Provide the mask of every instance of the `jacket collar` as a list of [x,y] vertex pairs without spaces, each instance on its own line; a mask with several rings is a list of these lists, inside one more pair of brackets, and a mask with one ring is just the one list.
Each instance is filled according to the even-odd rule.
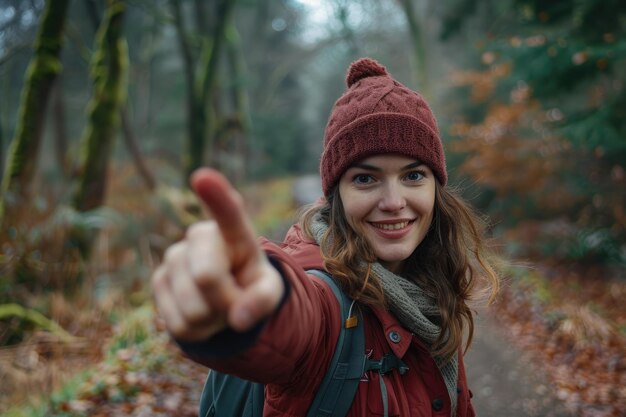
[[404,328],[395,316],[391,312],[380,307],[373,307],[372,311],[381,325],[385,334],[385,339],[394,355],[399,358],[403,358],[412,343],[416,347],[423,352],[429,354],[428,350],[424,343],[418,338],[413,336],[411,332]]

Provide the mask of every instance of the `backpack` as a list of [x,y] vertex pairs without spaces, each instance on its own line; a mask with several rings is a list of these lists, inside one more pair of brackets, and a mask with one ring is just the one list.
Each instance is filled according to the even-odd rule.
[[[369,370],[375,370],[383,375],[397,368],[402,375],[408,370],[405,364],[395,356],[388,354],[378,361],[368,359],[365,353],[365,340],[362,318],[352,314],[353,301],[343,293],[332,277],[323,271],[310,270],[306,273],[317,276],[329,285],[340,304],[341,316],[344,320],[330,364],[306,417],[342,417],[346,415],[351,405],[363,374]],[[200,400],[199,417],[262,417],[264,401],[264,385],[241,379],[237,377],[210,370]],[[381,376],[380,381],[384,407],[387,412],[387,396],[385,384]]]

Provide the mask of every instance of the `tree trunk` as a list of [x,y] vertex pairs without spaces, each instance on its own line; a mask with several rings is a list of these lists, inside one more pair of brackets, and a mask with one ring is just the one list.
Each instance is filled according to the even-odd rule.
[[[114,143],[114,139],[118,129],[120,112],[126,96],[126,76],[128,64],[128,53],[126,43],[122,35],[125,6],[120,0],[108,0],[106,13],[96,36],[96,45],[91,67],[93,82],[93,95],[88,107],[88,123],[82,139],[81,175],[78,188],[73,200],[74,208],[80,212],[85,212],[101,206],[105,200],[108,166]],[[84,259],[88,258],[93,238],[91,231],[74,229],[71,240],[79,250]]]
[[341,33],[343,38],[348,45],[349,49],[349,53],[352,58],[355,59],[361,55],[360,49],[357,41],[357,37],[354,30],[350,25],[348,21],[349,18],[348,13],[349,8],[348,7],[349,2],[345,1],[341,1],[336,3],[336,14],[342,28]]
[[96,0],[85,0],[84,4],[88,16],[97,31],[97,29],[100,23],[100,17],[102,13],[99,9]]
[[28,68],[20,105],[19,117],[15,135],[11,143],[8,153],[2,185],[2,200],[0,204],[0,220],[3,229],[13,222],[18,212],[24,212],[23,204],[28,202],[29,186],[35,172],[42,137],[45,112],[51,88],[57,76],[61,71],[60,53],[63,40],[63,31],[69,0],[49,0],[42,16],[42,21],[34,48],[34,54]]
[[54,86],[52,96],[52,119],[54,143],[54,149],[57,162],[62,173],[67,178],[69,178],[71,174],[71,167],[67,158],[68,141],[67,136],[67,132],[65,116],[65,105],[63,99],[62,77],[61,76],[57,78]]
[[213,29],[212,37],[212,41],[210,45],[205,46],[200,59],[200,90],[203,103],[207,103],[213,93],[217,76],[219,60],[221,56],[221,52],[226,36],[226,29],[229,25],[236,0],[222,0],[217,11],[217,23]]
[[417,83],[417,88],[426,98],[430,98],[431,91],[429,86],[426,60],[427,56],[424,36],[421,25],[415,11],[415,8],[412,0],[400,0],[400,3],[405,13],[410,32],[413,49],[413,55],[415,62],[415,80]]
[[174,15],[174,21],[178,37],[181,54],[182,54],[187,93],[187,150],[185,154],[183,163],[185,168],[184,173],[185,177],[183,183],[187,183],[187,179],[192,170],[188,167],[201,165],[203,147],[205,132],[205,108],[196,89],[195,64],[191,46],[189,42],[189,38],[185,28],[185,24],[183,19],[180,0],[172,0],[170,4]]
[[146,58],[140,60],[139,67],[141,72],[137,81],[137,94],[138,100],[141,105],[137,107],[139,111],[136,118],[135,126],[138,126],[141,131],[146,132],[150,135],[153,133],[152,121],[154,117],[153,110],[153,96],[155,87],[153,73],[155,66],[154,62],[158,46],[155,40],[160,29],[158,25],[153,22],[151,29],[145,34],[140,47],[146,52],[142,56]]
[[203,156],[207,141],[206,138],[212,138],[214,134],[216,117],[210,117],[213,113],[211,109],[211,101],[215,88],[221,55],[221,51],[226,37],[226,29],[229,25],[236,0],[223,0],[218,6],[216,24],[213,30],[211,43],[205,45],[200,58],[200,100],[204,109],[204,115],[205,125],[203,131],[203,138],[202,142],[192,144],[191,148],[198,152],[191,155],[190,164],[187,168],[188,175],[203,164]]
[[[223,0],[219,3],[214,21],[215,25],[211,33],[211,38],[204,41],[197,71],[183,21],[180,0],[172,0],[171,3],[182,55],[187,86],[187,99],[188,145],[184,160],[185,184],[189,175],[196,169],[203,165],[206,146],[208,137],[212,137],[214,128],[211,117],[211,98],[214,92],[222,46],[225,40],[225,34],[236,0]],[[201,18],[196,20],[201,23]],[[196,11],[205,9],[201,8]]]
[[[4,151],[4,126],[2,122],[2,116],[0,113],[0,175],[3,171],[3,167],[4,155],[3,149]],[[1,182],[1,177],[0,180]]]
[[135,165],[147,188],[152,191],[156,188],[156,182],[153,175],[148,168],[143,158],[135,135],[134,134],[128,118],[128,111],[125,107],[121,112],[123,136],[125,144],[130,153]]
[[[130,154],[134,164],[139,174],[143,180],[146,186],[150,190],[154,190],[156,186],[156,182],[153,176],[144,160],[139,146],[128,116],[128,107],[124,106],[120,112],[121,124],[124,143]],[[94,0],[88,0],[85,4],[87,8],[87,12],[94,26],[95,30],[97,30],[100,22],[100,12],[97,5]]]
[[197,32],[205,36],[210,36],[210,24],[208,18],[209,14],[206,8],[207,4],[206,0],[194,0],[194,6],[195,10],[194,14],[196,27]]
[[238,128],[234,136],[234,142],[232,147],[236,157],[240,163],[235,166],[236,172],[233,173],[232,177],[235,183],[241,183],[246,178],[247,174],[246,170],[248,157],[248,136],[251,130],[251,121],[249,109],[249,100],[246,89],[243,82],[246,78],[244,61],[242,57],[241,44],[239,34],[235,25],[231,23],[226,33],[228,62],[232,80],[231,94],[234,111],[234,118],[237,122]]

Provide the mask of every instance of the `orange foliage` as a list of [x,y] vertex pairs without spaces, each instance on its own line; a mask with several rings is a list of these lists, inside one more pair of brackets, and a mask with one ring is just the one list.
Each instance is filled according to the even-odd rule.
[[[487,211],[498,223],[505,218],[509,224],[517,224],[517,234],[508,236],[527,243],[558,239],[570,240],[583,236],[575,257],[593,257],[594,250],[604,253],[598,259],[617,258],[614,240],[626,236],[626,193],[615,191],[626,189],[626,176],[623,164],[608,163],[603,149],[599,147],[592,151],[573,145],[567,138],[558,136],[551,124],[562,121],[566,117],[559,108],[542,109],[539,102],[532,98],[532,92],[526,83],[519,81],[505,102],[494,98],[496,85],[510,74],[510,69],[504,65],[495,63],[494,54],[488,51],[483,54],[483,62],[490,66],[486,71],[460,72],[453,76],[454,85],[470,87],[472,103],[489,103],[482,121],[476,124],[458,122],[451,127],[451,132],[457,139],[450,143],[449,148],[452,152],[464,155],[464,159],[458,168],[459,172],[471,179],[472,183],[495,194],[494,204]],[[529,221],[541,220],[543,224],[536,224],[534,240],[524,240],[522,235]],[[600,244],[584,238],[595,230],[610,231]],[[568,249],[562,249],[560,253],[574,253]],[[550,230],[559,232],[552,237]]]
[[[489,70],[485,72],[477,71],[459,71],[452,74],[451,79],[453,86],[471,86],[471,100],[474,102],[483,102],[491,96],[499,80],[510,73],[510,66],[506,64],[492,65]],[[493,59],[491,53],[486,53],[482,59],[489,64]]]
[[[467,157],[460,167],[460,172],[469,176],[478,183],[494,189],[498,195],[503,196],[513,193],[527,193],[545,190],[552,185],[552,181],[565,164],[563,156],[568,147],[566,143],[538,128],[534,135],[529,137],[521,137],[518,132],[519,126],[531,120],[539,120],[539,111],[534,103],[519,103],[509,105],[495,104],[490,107],[484,122],[478,125],[470,125],[466,123],[460,123],[454,126],[452,132],[464,139],[454,142],[451,146],[451,151],[464,153]],[[558,198],[559,205],[573,198],[561,188],[550,189],[551,198],[544,201],[548,206]]]
[[99,363],[96,373],[81,385],[76,398],[60,403],[53,409],[60,415],[88,415],[93,417],[141,415],[183,417],[194,417],[198,415],[199,394],[207,373],[207,369],[185,358],[171,342],[159,348],[159,352],[147,352],[151,355],[162,355],[165,360],[158,370],[140,369],[133,369],[133,363],[138,355],[147,355],[135,347],[126,348],[118,351],[113,361]]

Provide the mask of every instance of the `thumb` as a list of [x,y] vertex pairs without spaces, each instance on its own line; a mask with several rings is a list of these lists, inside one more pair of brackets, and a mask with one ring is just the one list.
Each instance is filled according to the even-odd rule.
[[241,332],[248,330],[254,325],[272,314],[278,306],[283,296],[285,289],[283,281],[278,272],[269,262],[265,261],[264,270],[257,280],[253,281],[238,294],[238,297],[231,309],[228,316],[229,325],[234,329]]

